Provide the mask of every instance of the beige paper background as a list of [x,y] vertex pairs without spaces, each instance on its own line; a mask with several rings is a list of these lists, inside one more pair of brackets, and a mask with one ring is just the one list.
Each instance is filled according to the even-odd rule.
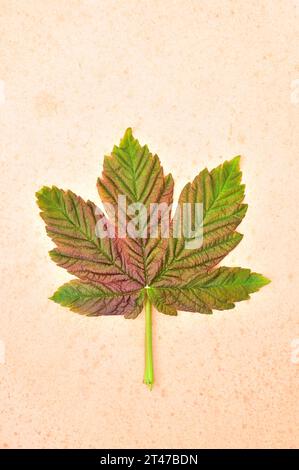
[[[296,447],[299,443],[298,393],[299,364],[292,360],[292,341],[299,337],[298,310],[298,187],[299,95],[295,80],[299,78],[299,2],[290,0],[221,0],[0,0],[0,79],[4,82],[0,99],[1,185],[1,295],[0,338],[5,346],[5,360],[0,366],[0,447],[12,447],[121,447],[186,447]],[[47,300],[55,289],[71,277],[51,262],[47,254],[52,245],[45,233],[33,195],[43,184],[55,184],[98,202],[95,184],[105,154],[109,152],[128,126],[132,126],[137,137],[159,155],[166,171],[171,171],[177,183],[176,192],[204,166],[212,168],[227,158],[241,153],[249,212],[240,229],[245,238],[224,263],[251,268],[271,278],[273,283],[231,311],[208,316],[183,312],[175,319],[154,313],[155,389],[150,393],[143,384],[144,314],[133,322],[118,318],[83,318]]]

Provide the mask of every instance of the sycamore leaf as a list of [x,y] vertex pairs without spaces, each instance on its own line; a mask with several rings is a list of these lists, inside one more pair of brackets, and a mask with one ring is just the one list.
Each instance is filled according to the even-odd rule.
[[[236,229],[247,211],[247,205],[243,203],[245,186],[241,183],[240,156],[225,162],[210,172],[206,169],[200,172],[191,183],[186,184],[179,198],[177,211],[186,203],[203,205],[202,226],[203,242],[199,248],[193,249],[186,247],[187,238],[183,235],[179,238],[173,237],[173,224],[168,238],[161,238],[161,221],[163,210],[158,216],[158,236],[151,238],[148,227],[152,204],[164,204],[171,208],[173,193],[173,180],[171,174],[165,177],[158,157],[150,153],[147,146],[141,146],[128,128],[119,145],[114,147],[111,155],[105,157],[102,178],[98,178],[98,188],[103,203],[109,203],[115,210],[115,217],[113,221],[109,221],[95,204],[84,200],[70,191],[64,191],[55,187],[43,187],[37,194],[37,201],[49,235],[56,244],[56,248],[50,251],[50,256],[59,266],[63,267],[83,281],[87,281],[111,292],[130,293],[140,290],[147,285],[151,287],[148,295],[159,311],[167,314],[172,303],[172,314],[176,309],[210,313],[212,309],[222,309],[231,308],[234,302],[248,298],[241,295],[234,296],[236,292],[236,284],[226,280],[225,291],[229,297],[219,296],[215,302],[207,301],[204,289],[199,289],[199,283],[219,274],[219,270],[211,270],[243,239]],[[119,218],[119,196],[127,198],[124,210],[131,204],[143,204],[147,211],[145,236],[118,238]],[[115,229],[115,237],[98,238],[96,226],[99,219]],[[238,292],[248,288],[241,273],[249,270],[241,270],[237,275],[234,268],[221,268],[229,271],[240,283]],[[136,215],[125,211],[125,221],[128,225]],[[190,224],[195,224],[193,212]],[[222,270],[219,280],[225,279]],[[59,302],[60,296],[54,299]],[[169,209],[167,215],[172,215]]]
[[[128,128],[119,145],[114,147],[111,155],[105,157],[103,172],[97,183],[99,193],[105,208],[106,215],[90,201],[86,202],[69,190],[65,191],[54,187],[44,187],[36,194],[41,216],[46,224],[46,231],[56,246],[50,253],[52,260],[78,278],[60,287],[50,299],[75,312],[89,316],[110,315],[123,315],[127,318],[136,318],[145,304],[146,330],[146,364],[144,382],[151,387],[153,383],[151,313],[152,304],[162,313],[175,316],[178,310],[211,314],[213,310],[222,310],[234,308],[236,302],[248,299],[250,294],[257,291],[271,281],[261,275],[244,268],[216,267],[221,261],[243,238],[236,230],[246,213],[247,205],[243,203],[245,186],[241,183],[240,156],[225,162],[211,171],[204,169],[182,190],[176,210],[172,218],[173,180],[170,174],[165,176],[158,157],[150,153],[147,146],[141,146]],[[184,209],[192,208],[184,219]],[[186,219],[191,230],[185,231]],[[201,214],[200,224],[198,218],[198,206]]]

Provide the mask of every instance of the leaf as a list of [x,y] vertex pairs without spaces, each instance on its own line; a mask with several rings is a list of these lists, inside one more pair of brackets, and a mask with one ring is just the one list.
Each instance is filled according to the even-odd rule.
[[[61,286],[51,298],[55,302],[75,312],[89,316],[110,315],[123,315],[127,318],[136,318],[145,304],[146,333],[145,338],[146,349],[145,353],[146,361],[144,381],[151,389],[153,382],[152,337],[151,317],[153,304],[163,314],[176,315],[178,310],[211,314],[213,310],[233,309],[236,302],[248,299],[252,294],[271,281],[261,275],[239,267],[216,267],[222,260],[243,238],[236,230],[246,213],[247,205],[243,203],[245,187],[241,182],[240,156],[226,162],[211,171],[204,169],[182,190],[174,217],[170,211],[173,200],[173,180],[170,174],[165,176],[158,157],[150,153],[147,146],[141,146],[133,136],[131,128],[127,130],[119,145],[114,147],[111,155],[105,157],[102,176],[98,179],[97,186],[106,214],[89,201],[85,201],[74,193],[53,187],[43,187],[37,194],[37,202],[49,236],[56,246],[50,253],[51,259],[77,278]],[[192,232],[185,231],[184,210],[187,204],[191,211],[186,214]],[[165,228],[165,221],[169,226],[169,234]]]
[[[186,248],[187,237],[175,238],[173,232],[175,216],[172,221],[170,237],[166,238],[161,237],[162,211],[156,219],[159,234],[152,239],[148,228],[152,203],[165,203],[170,207],[173,199],[173,180],[171,175],[165,176],[158,157],[150,153],[148,147],[140,145],[128,128],[118,147],[114,146],[111,156],[105,156],[102,177],[98,179],[98,190],[104,204],[110,204],[116,210],[116,217],[110,221],[92,202],[84,200],[70,191],[66,191],[53,187],[43,187],[37,194],[37,200],[48,234],[57,246],[49,252],[52,260],[82,281],[74,281],[65,285],[54,295],[53,300],[63,299],[61,304],[81,313],[104,312],[99,314],[119,314],[123,294],[125,303],[130,310],[145,285],[150,286],[148,296],[159,311],[173,315],[179,310],[197,311],[203,313],[211,313],[213,309],[228,309],[234,307],[234,302],[244,300],[253,292],[266,283],[262,276],[240,268],[226,268],[212,269],[241,241],[242,235],[235,230],[246,213],[247,205],[243,203],[245,186],[241,182],[240,157],[227,161],[210,172],[204,168],[193,181],[184,187],[179,198],[177,211],[187,203],[203,203],[202,227],[203,245],[196,249]],[[127,198],[124,212],[126,225],[131,222],[136,214],[127,214],[129,204],[142,203],[147,211],[146,237],[119,237],[120,216],[119,196]],[[115,231],[115,238],[98,238],[96,230],[98,219]],[[140,312],[138,307],[133,315],[127,314],[127,309],[123,307],[123,314],[128,318]],[[85,294],[89,291],[96,295],[90,301]],[[75,297],[71,303],[65,303],[65,299],[72,299],[71,292]],[[190,224],[195,224],[193,211]],[[108,298],[111,308],[105,307]],[[169,220],[172,215],[168,210]]]

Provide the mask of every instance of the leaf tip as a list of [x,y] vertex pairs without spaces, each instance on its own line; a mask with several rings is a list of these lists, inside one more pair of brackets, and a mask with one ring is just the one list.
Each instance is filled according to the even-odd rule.
[[43,210],[47,209],[49,206],[53,204],[53,201],[62,190],[61,190],[54,185],[50,187],[48,186],[44,186],[39,190],[35,193],[37,205]]
[[271,280],[263,275],[258,273],[252,272],[250,275],[250,293],[253,292],[255,292],[259,290],[263,287],[271,283]]
[[231,161],[231,163],[232,163],[237,166],[238,165],[240,164],[241,159],[241,155],[236,155],[238,156],[233,157]]
[[260,275],[260,279],[261,277],[260,282],[262,287],[271,283],[272,281],[268,278],[262,275]]
[[126,147],[129,142],[133,140],[133,132],[131,127],[128,127],[125,132],[123,137],[120,142],[120,147]]
[[39,189],[39,190],[35,192],[35,194],[37,201],[39,201],[46,196],[49,192],[50,188],[46,186],[43,186],[43,187]]
[[132,128],[130,127],[128,127],[125,132],[124,137],[132,137]]
[[48,300],[50,300],[56,303],[59,303],[57,292],[57,290],[52,296],[48,297]]
[[59,287],[49,299],[60,305],[69,307],[78,297],[78,295],[73,286],[72,281]]

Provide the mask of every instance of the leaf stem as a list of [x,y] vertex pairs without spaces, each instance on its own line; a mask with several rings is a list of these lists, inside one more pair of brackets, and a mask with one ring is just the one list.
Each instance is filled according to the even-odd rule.
[[152,305],[150,301],[146,295],[145,304],[145,360],[144,383],[148,386],[151,391],[153,386],[154,380],[153,364],[152,341]]

